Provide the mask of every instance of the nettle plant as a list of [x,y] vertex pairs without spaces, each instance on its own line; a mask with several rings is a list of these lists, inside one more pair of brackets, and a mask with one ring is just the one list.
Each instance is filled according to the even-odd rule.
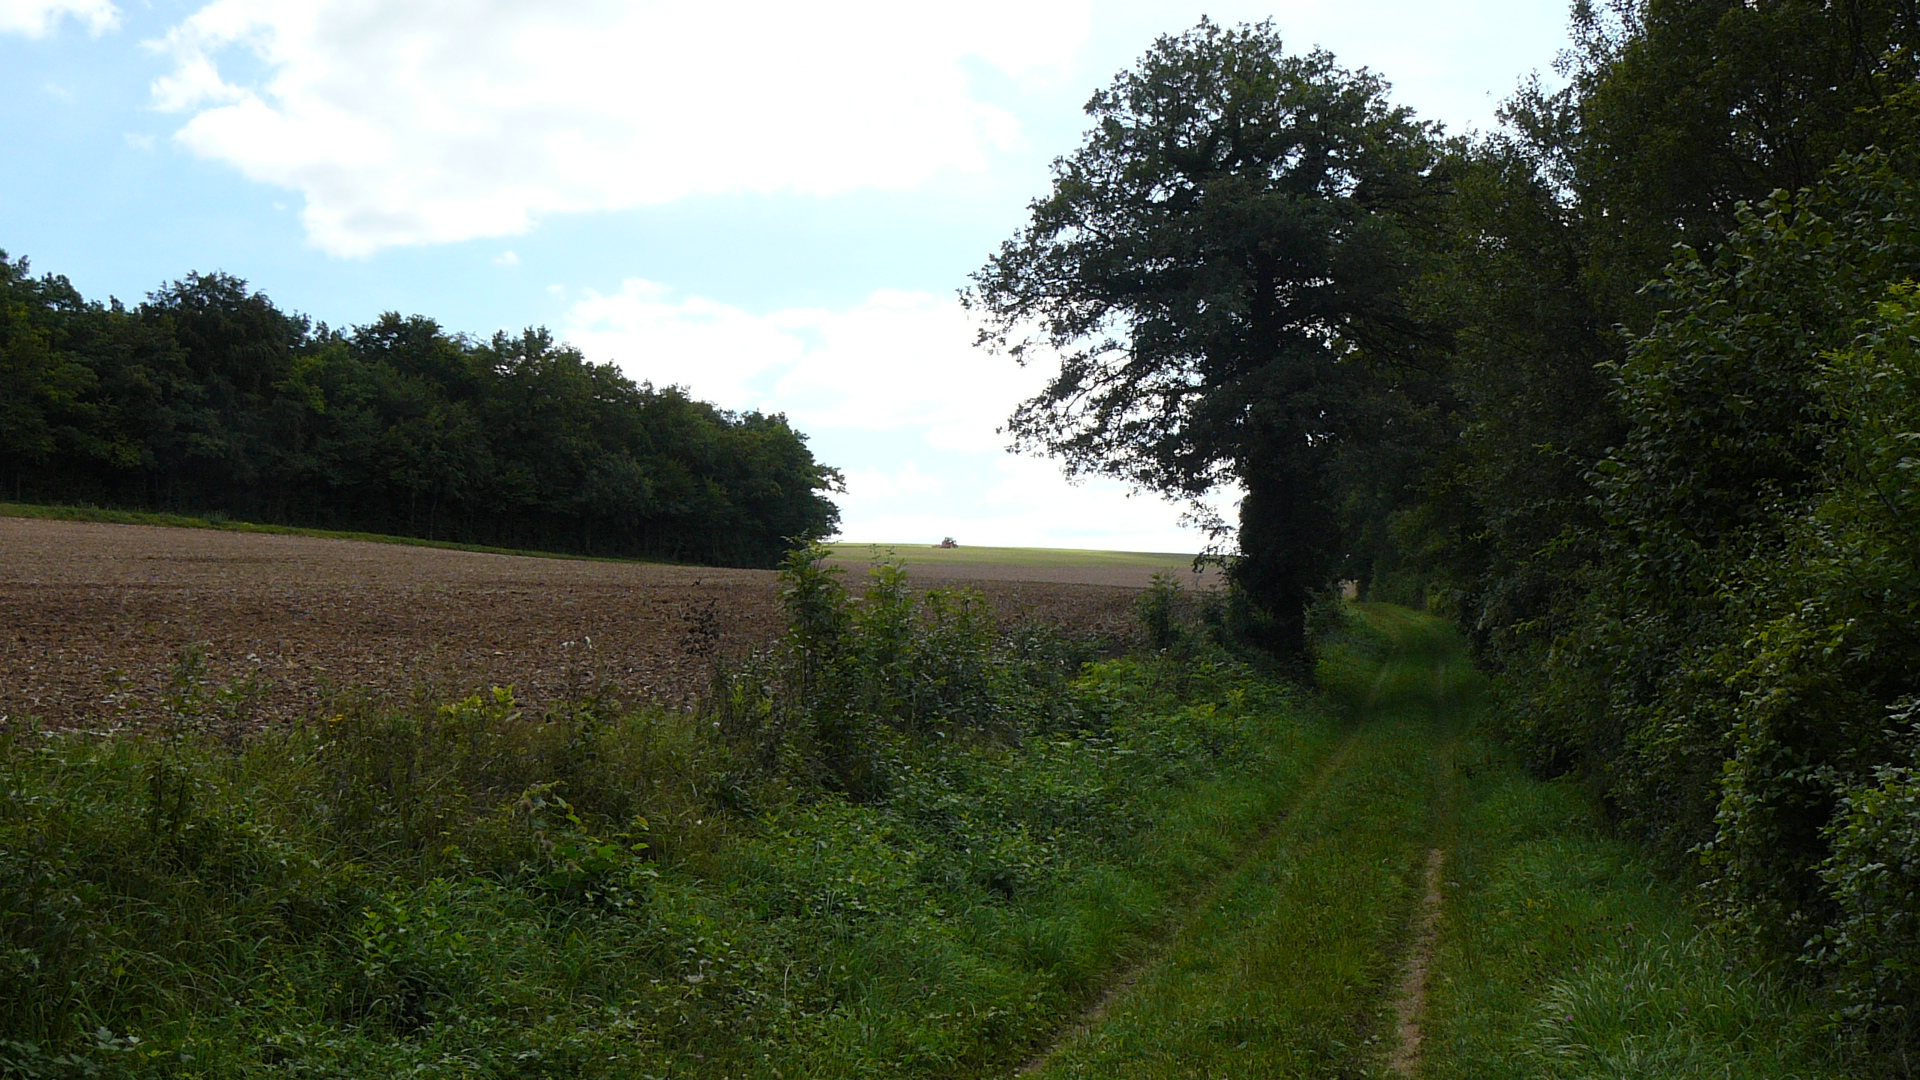
[[721,671],[713,698],[717,726],[765,773],[799,770],[856,799],[877,797],[884,789],[880,754],[897,738],[962,738],[1012,744],[1033,728],[1067,726],[1076,706],[1070,679],[1094,649],[1033,625],[1002,629],[979,593],[963,589],[912,590],[905,568],[891,559],[871,566],[865,591],[855,597],[825,548],[810,545],[793,551],[782,567],[781,605],[789,628],[778,644]]

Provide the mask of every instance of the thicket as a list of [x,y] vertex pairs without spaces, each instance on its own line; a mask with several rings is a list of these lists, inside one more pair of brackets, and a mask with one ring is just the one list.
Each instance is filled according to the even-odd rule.
[[1207,878],[1261,828],[1332,738],[1332,728],[1300,698],[1223,655],[1203,632],[1175,622],[1166,649],[1116,658],[1110,645],[992,624],[966,592],[909,593],[897,568],[881,567],[859,597],[803,551],[785,569],[786,636],[761,653],[723,663],[709,702],[698,711],[619,713],[590,701],[531,716],[504,689],[447,704],[397,708],[347,702],[307,723],[235,737],[213,710],[218,697],[183,664],[170,728],[118,739],[16,729],[0,736],[0,1074],[30,1076],[801,1076],[1001,1076],[1170,914],[1186,888]]
[[1093,126],[1020,231],[977,273],[971,298],[993,321],[986,339],[1019,357],[1044,346],[1065,356],[1058,378],[1013,416],[1015,434],[1082,471],[1105,471],[1173,496],[1195,497],[1231,481],[1245,490],[1230,568],[1270,648],[1305,654],[1315,594],[1353,580],[1368,597],[1419,603],[1460,622],[1504,687],[1503,732],[1539,773],[1584,777],[1616,823],[1696,881],[1734,929],[1824,985],[1846,1021],[1911,1054],[1920,1036],[1920,871],[1915,870],[1919,671],[1914,283],[1920,279],[1920,13],[1906,0],[1577,0],[1558,90],[1533,79],[1504,104],[1496,130],[1450,137],[1390,101],[1378,75],[1340,68],[1326,53],[1289,54],[1272,23],[1169,35],[1087,106]]
[[482,340],[447,333],[431,319],[390,314],[349,331],[314,325],[226,274],[193,275],[162,288],[134,307],[85,300],[63,277],[32,277],[26,263],[0,254],[0,480],[11,499],[233,517],[256,522],[405,535],[499,546],[772,567],[796,543],[831,534],[838,513],[827,497],[839,475],[817,461],[782,415],[726,413],[676,388],[636,384],[611,364],[593,364],[540,329]]
[[[1889,1048],[1912,1047],[1920,1032],[1912,1003],[1920,993],[1920,878],[1912,858],[1920,821],[1910,785],[1919,747],[1910,716],[1920,665],[1920,549],[1914,548],[1917,432],[1913,281],[1920,271],[1911,51],[1920,27],[1887,20],[1875,72],[1830,71],[1826,90],[1793,105],[1806,124],[1864,83],[1878,91],[1832,131],[1823,169],[1792,161],[1803,186],[1723,199],[1714,225],[1668,229],[1670,263],[1634,292],[1582,282],[1590,312],[1610,295],[1615,335],[1567,354],[1593,365],[1602,394],[1564,403],[1593,414],[1533,451],[1560,474],[1559,493],[1527,504],[1538,480],[1512,478],[1518,463],[1467,453],[1429,479],[1454,505],[1426,504],[1398,522],[1408,546],[1425,545],[1427,583],[1441,608],[1465,616],[1510,690],[1506,732],[1542,771],[1582,773],[1605,796],[1616,823],[1647,840],[1696,878],[1728,922],[1773,955],[1795,958],[1828,990],[1851,1028],[1873,1032]],[[1604,112],[1658,61],[1673,66],[1675,24],[1698,18],[1688,5],[1646,5],[1558,106],[1586,130],[1576,145],[1588,155],[1626,118]],[[1465,415],[1488,449],[1513,448],[1513,427],[1539,439],[1542,385],[1470,368],[1479,397]],[[1752,18],[1757,51],[1791,47],[1770,20],[1816,17],[1784,3],[1721,16],[1721,29]],[[1568,231],[1604,228],[1590,219],[1621,204],[1598,180],[1594,195],[1563,196]],[[1573,265],[1586,276],[1628,261],[1595,235]],[[1763,185],[1791,146],[1762,146],[1743,170]],[[1721,41],[1716,76],[1738,55]],[[1450,530],[1422,527],[1455,514]],[[1461,509],[1488,515],[1460,524]]]

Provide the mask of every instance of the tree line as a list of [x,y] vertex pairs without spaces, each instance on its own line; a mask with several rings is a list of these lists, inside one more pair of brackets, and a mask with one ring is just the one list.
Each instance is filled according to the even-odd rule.
[[1685,867],[1727,923],[1773,955],[1800,958],[1851,1025],[1900,1048],[1920,1037],[1920,659],[1920,9],[1903,0],[1579,0],[1557,88],[1530,79],[1505,102],[1494,131],[1452,136],[1391,100],[1385,80],[1322,52],[1290,53],[1273,25],[1201,26],[1163,40],[1087,104],[1094,125],[1014,236],[975,274],[967,301],[988,320],[982,343],[1018,357],[1059,356],[1059,374],[1011,419],[1014,438],[1083,472],[1104,473],[1180,498],[1236,483],[1244,491],[1230,560],[1240,626],[1283,656],[1305,657],[1315,605],[1341,580],[1457,618],[1506,687],[1498,724],[1539,772],[1584,778],[1617,823]]
[[652,557],[738,566],[774,566],[793,545],[832,533],[839,473],[817,461],[784,416],[724,411],[673,388],[634,383],[611,364],[594,364],[541,329],[477,339],[448,332],[430,318],[389,313],[364,326],[341,331],[282,310],[238,278],[194,273],[153,293],[135,307],[87,300],[62,276],[33,276],[26,261],[0,254],[0,479],[13,499],[224,515],[247,520],[599,555]]

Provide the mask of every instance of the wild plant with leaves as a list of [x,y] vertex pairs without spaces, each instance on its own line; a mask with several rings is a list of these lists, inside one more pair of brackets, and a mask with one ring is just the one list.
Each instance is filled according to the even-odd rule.
[[23,1076],[467,1075],[577,1076],[795,1074],[944,1076],[1000,1070],[1098,989],[1112,967],[1272,814],[1286,777],[1325,742],[1323,719],[1296,693],[1263,681],[1193,634],[1177,659],[1115,657],[1110,646],[997,623],[965,592],[916,591],[898,566],[878,565],[858,596],[811,550],[801,550],[782,574],[788,632],[761,654],[723,659],[712,697],[694,711],[622,710],[592,700],[530,715],[505,688],[439,704],[344,700],[306,722],[228,737],[219,687],[196,681],[169,730],[104,737],[10,727],[0,741],[0,1072]]

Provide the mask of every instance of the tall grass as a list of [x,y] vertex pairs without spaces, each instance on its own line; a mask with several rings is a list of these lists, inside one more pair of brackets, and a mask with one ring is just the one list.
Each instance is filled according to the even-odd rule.
[[1583,789],[1573,784],[1535,782],[1490,744],[1470,739],[1459,760],[1462,818],[1451,866],[1433,1006],[1436,1014],[1433,1077],[1482,1080],[1621,1077],[1730,1078],[1785,1080],[1880,1074],[1851,1056],[1846,1035],[1788,972],[1767,964],[1712,928],[1689,904],[1681,887],[1656,875],[1634,846],[1605,835]]
[[1632,1078],[1800,1080],[1904,1073],[1861,1057],[1853,1035],[1808,989],[1804,979],[1755,953],[1693,906],[1682,884],[1662,876],[1647,853],[1607,832],[1589,791],[1575,780],[1543,782],[1530,778],[1499,743],[1471,729],[1456,748],[1453,771],[1457,820],[1450,834],[1442,931],[1433,969],[1427,1076],[1462,1080]]
[[591,702],[531,715],[507,691],[409,708],[358,706],[286,727],[236,733],[203,695],[184,695],[170,730],[106,737],[12,729],[0,738],[0,1076],[984,1076],[1020,1059],[1076,1009],[1278,810],[1327,746],[1333,726],[1300,696],[1259,677],[1188,633],[1178,649],[1123,659],[1037,631],[996,628],[967,594],[912,594],[896,568],[879,567],[859,596],[805,555],[787,567],[788,637],[769,650],[724,666],[710,701],[697,711],[620,711]]

